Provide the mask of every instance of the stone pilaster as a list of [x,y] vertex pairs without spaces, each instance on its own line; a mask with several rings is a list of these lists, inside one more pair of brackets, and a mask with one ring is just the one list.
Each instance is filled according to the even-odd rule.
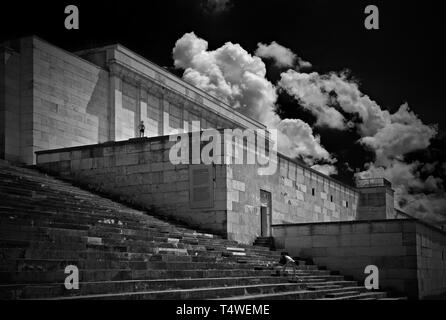
[[109,95],[110,93],[109,104],[110,123],[109,130],[109,140],[115,141],[120,140],[121,136],[121,132],[119,128],[119,115],[122,111],[122,81],[115,72],[111,68],[110,73],[110,86]]

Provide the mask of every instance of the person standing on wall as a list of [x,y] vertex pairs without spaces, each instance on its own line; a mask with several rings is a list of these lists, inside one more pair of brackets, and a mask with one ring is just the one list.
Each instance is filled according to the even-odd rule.
[[145,129],[144,121],[140,121],[140,123],[138,127],[139,131],[139,135],[140,139],[142,137],[144,137],[144,133]]

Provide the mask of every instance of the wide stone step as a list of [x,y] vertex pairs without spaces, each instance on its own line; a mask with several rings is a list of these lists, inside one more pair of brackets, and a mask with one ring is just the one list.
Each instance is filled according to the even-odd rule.
[[[205,262],[219,261],[220,262],[237,263],[237,257],[224,257],[217,253],[207,254],[197,254],[197,250],[184,249],[172,247],[164,247],[148,244],[145,248],[145,252],[126,250],[121,252],[117,251],[106,250],[102,245],[94,246],[90,249],[87,249],[88,246],[83,242],[76,245],[77,251],[69,250],[77,242],[71,242],[69,246],[66,250],[62,250],[57,244],[50,247],[41,246],[32,243],[33,247],[28,247],[28,242],[16,241],[11,241],[5,242],[0,242],[0,251],[5,259],[13,259],[22,258],[33,259],[31,258],[52,259],[125,259],[135,260],[138,256],[143,260],[173,261],[178,260],[178,261]],[[266,268],[270,262],[275,261],[268,258],[252,256],[253,257],[245,257],[243,263],[247,263],[253,265],[264,265]],[[313,269],[313,267],[302,266],[301,269]],[[185,258],[181,256],[188,256],[191,258]],[[153,257],[157,254],[160,258]]]
[[267,294],[271,294],[279,292],[286,292],[292,290],[298,290],[304,287],[306,285],[290,283],[281,283],[279,284],[270,284],[250,285],[238,286],[216,287],[206,288],[184,289],[171,290],[149,291],[128,292],[107,294],[91,295],[86,295],[65,297],[49,298],[52,299],[59,299],[63,300],[68,299],[119,299],[125,300],[130,299],[134,300],[136,299],[140,300],[143,299],[158,300],[167,299],[165,300],[210,299],[222,298],[235,295]]
[[[80,283],[80,287],[82,294],[99,293],[102,284],[132,285],[136,288],[141,288],[140,282],[149,285],[155,285],[160,284],[169,287],[172,285],[178,286],[174,288],[189,288],[195,286],[228,285],[231,283],[240,285],[244,281],[256,283],[280,283],[289,282],[289,279],[284,277],[280,278],[268,276],[261,273],[251,273],[251,275],[240,277],[235,276],[231,277],[225,277],[226,271],[219,272],[221,277],[203,278],[182,278],[186,275],[193,276],[188,270],[184,275],[177,272],[168,272],[178,277],[174,279],[164,279],[148,280],[144,279],[134,280],[97,281],[89,282],[85,281]],[[342,276],[323,276],[319,277],[313,276],[300,276],[301,283],[311,287],[319,283],[332,284],[337,284],[341,286],[351,286],[357,284],[353,281],[344,281]],[[13,292],[23,294],[24,288],[31,287],[43,287],[49,290],[48,288],[59,288],[64,286],[60,283],[51,283],[41,282],[39,283],[21,283],[5,285],[0,285],[0,291],[12,293]],[[31,277],[37,275],[41,277],[42,273],[33,272],[28,272]],[[96,288],[94,292],[89,292],[87,288],[91,287]],[[152,274],[152,276],[157,276],[162,277],[162,274]],[[125,290],[121,288],[121,291],[133,291],[128,288]],[[150,274],[142,274],[141,277],[150,276]],[[65,275],[61,277],[62,271],[58,271],[62,280]],[[208,271],[209,274],[217,272]],[[79,276],[83,278],[84,274]],[[101,270],[100,273],[104,274]],[[254,277],[252,274],[256,274]]]
[[[254,270],[233,268],[235,269],[206,270],[208,269],[184,270],[139,270],[119,269],[113,270],[109,269],[101,270],[79,270],[79,275],[80,281],[104,281],[137,280],[159,279],[180,278],[202,278],[225,277],[237,277],[260,276],[270,276],[270,271],[266,270]],[[29,271],[17,272],[0,272],[0,284],[40,283],[55,283],[64,282],[66,275],[63,269],[50,272]]]
[[340,288],[331,289],[311,290],[302,290],[283,292],[278,293],[262,294],[258,294],[246,296],[247,295],[234,296],[226,298],[222,298],[221,300],[291,300],[312,299],[316,299],[324,297],[327,293],[338,292],[359,291],[363,291],[367,289],[359,287],[342,287]]
[[91,282],[83,282],[79,283],[79,290],[66,290],[63,283],[53,284],[26,284],[3,286],[0,285],[0,296],[7,297],[13,297],[22,299],[27,298],[37,298],[61,296],[83,295],[130,292],[147,291],[154,291],[178,289],[187,289],[208,287],[241,286],[259,284],[272,284],[287,283],[287,279],[279,279],[272,277],[225,277],[221,278],[207,278],[185,279],[144,280],[113,281]]
[[[271,238],[258,238],[255,246],[238,244],[221,236],[204,233],[154,215],[152,211],[140,211],[72,185],[69,181],[63,181],[30,169],[11,166],[0,162],[0,255],[0,298],[11,299],[44,298],[87,299],[214,299],[235,297],[239,299],[311,299],[315,298],[348,299],[385,298],[375,291],[371,297],[354,281],[347,281],[341,276],[300,261],[297,272],[297,279],[293,277],[294,269],[288,268],[284,277],[277,274],[280,252],[270,250],[266,245],[271,242]],[[80,290],[67,291],[63,285],[66,275],[64,271],[66,265],[75,265],[79,267]]]
[[[44,259],[49,260],[53,259],[66,260],[76,260],[80,259],[87,260],[104,260],[127,261],[163,261],[167,262],[171,261],[184,262],[220,262],[227,259],[218,255],[199,255],[191,254],[191,250],[188,250],[189,255],[184,255],[182,251],[178,253],[175,251],[166,251],[172,248],[163,248],[156,253],[132,252],[105,251],[92,249],[84,250],[63,250],[44,248],[37,248],[33,247],[32,249],[28,248],[0,248],[0,254],[5,260],[14,259]],[[175,250],[185,250],[183,249],[173,249]]]
[[346,292],[341,292],[329,293],[324,296],[327,298],[338,298],[352,296],[358,295],[361,293],[358,291],[344,291]]
[[360,293],[356,292],[352,292],[352,294],[344,293],[340,293],[336,294],[332,293],[326,295],[326,298],[318,299],[319,300],[372,300],[381,299],[385,298],[387,294],[384,292],[366,292]]
[[[172,259],[174,261],[152,261],[118,260],[105,260],[53,259],[12,259],[8,260],[2,260],[0,267],[0,271],[14,272],[15,271],[51,271],[63,269],[68,265],[74,265],[81,269],[124,269],[128,268],[138,270],[188,270],[205,269],[212,270],[231,269],[235,268],[242,269],[253,269],[255,265],[247,263],[240,264],[229,261],[211,262],[196,262],[180,261]],[[307,271],[305,268],[300,270]]]
[[[72,219],[69,221],[64,221],[60,219],[60,214],[55,214],[54,216],[44,220],[34,216],[29,220],[20,219],[4,218],[0,220],[2,222],[1,229],[5,232],[15,233],[22,232],[38,232],[47,233],[48,230],[57,230],[59,229],[63,232],[68,232],[65,230],[72,230],[87,231],[87,234],[92,236],[113,237],[119,236],[135,239],[151,239],[151,237],[169,238],[178,239],[188,243],[193,241],[201,245],[208,245],[213,244],[224,247],[225,242],[206,238],[194,238],[186,237],[180,232],[170,232],[168,233],[160,231],[156,226],[136,227],[131,227],[127,221],[113,220],[117,224],[113,225],[110,222],[100,220],[96,218],[89,221],[79,221],[79,219]],[[250,252],[258,252],[262,254],[267,252],[254,249],[246,249]]]
[[[1,227],[3,235],[12,235],[19,239],[38,240],[42,238],[46,238],[48,234],[55,234],[60,233],[64,237],[68,235],[81,235],[99,237],[104,239],[125,240],[168,241],[171,239],[179,241],[181,243],[186,243],[200,245],[205,245],[207,250],[218,250],[228,255],[247,256],[277,257],[279,256],[276,252],[259,250],[251,247],[247,248],[239,247],[235,247],[238,249],[243,249],[243,251],[237,250],[228,250],[226,246],[217,244],[211,245],[212,241],[208,240],[190,240],[182,236],[167,234],[149,230],[139,231],[117,227],[113,229],[109,226],[100,226],[102,225],[90,226],[86,225],[83,227],[78,225],[74,230],[65,228],[60,228],[59,224],[46,227],[16,225],[8,224]],[[70,225],[65,226],[69,227]]]
[[[47,234],[26,232],[5,234],[8,236],[15,237],[15,239],[0,239],[0,248],[17,247],[17,243],[21,243],[21,247],[26,248],[32,246],[33,250],[38,252],[50,250],[64,249],[68,243],[71,249],[84,250],[88,248],[93,248],[97,250],[109,251],[140,252],[153,253],[180,252],[194,256],[201,250],[205,256],[207,252],[203,246],[185,244],[179,241],[169,242],[170,238],[152,237],[152,241],[147,241],[127,239],[106,239],[98,237],[80,236],[72,235],[78,233],[83,234],[79,231],[64,233],[62,229],[57,231],[53,230]],[[250,253],[244,256],[226,256],[228,261],[234,261],[239,258],[243,258],[249,262],[266,264],[278,261],[273,257],[258,255],[254,253]],[[223,256],[223,252],[212,249],[212,256]],[[299,266],[303,269],[314,269],[316,266]]]

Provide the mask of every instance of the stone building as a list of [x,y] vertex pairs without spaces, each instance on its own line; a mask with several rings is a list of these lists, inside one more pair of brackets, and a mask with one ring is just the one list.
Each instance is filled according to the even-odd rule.
[[[1,117],[2,125],[0,155],[3,159],[31,164],[36,164],[35,153],[39,154],[38,163],[56,160],[73,161],[69,169],[86,171],[99,184],[103,174],[109,188],[118,188],[122,193],[125,186],[134,197],[136,188],[148,187],[137,192],[137,201],[147,205],[155,205],[168,214],[181,215],[183,220],[225,234],[240,241],[251,242],[258,236],[269,236],[271,224],[305,222],[344,221],[385,217],[393,215],[393,192],[390,185],[351,187],[324,175],[296,161],[279,154],[277,171],[269,177],[256,175],[256,165],[222,165],[207,171],[209,176],[217,174],[215,179],[207,185],[209,197],[205,205],[194,205],[189,168],[180,169],[170,164],[166,154],[169,134],[174,130],[194,131],[193,124],[199,122],[200,129],[215,128],[265,129],[264,125],[244,115],[119,44],[70,53],[52,45],[36,37],[29,37],[5,43],[1,52]],[[145,122],[147,137],[165,137],[146,141],[130,141],[137,135],[138,125],[141,120]],[[114,146],[94,147],[99,152],[91,154],[73,150],[92,150],[91,145],[120,140]],[[139,159],[135,151],[150,150],[150,159]],[[112,181],[108,168],[121,168]],[[61,158],[54,157],[60,148],[64,149]],[[135,187],[135,176],[143,181]],[[149,145],[161,145],[155,150],[150,149]],[[52,150],[53,159],[48,156],[48,150]]]
[[[404,242],[403,222],[389,228],[385,221],[402,221],[410,217],[395,209],[391,184],[384,179],[358,181],[356,186],[346,185],[280,153],[277,157],[277,169],[272,175],[258,175],[258,164],[215,163],[211,164],[173,164],[169,154],[176,141],[171,139],[174,130],[182,130],[193,144],[193,133],[205,129],[266,129],[263,124],[240,113],[212,96],[177,77],[119,44],[70,53],[34,36],[3,43],[0,48],[0,159],[37,166],[48,171],[142,206],[153,208],[163,214],[239,242],[251,244],[259,237],[273,237],[296,255],[308,252],[317,257],[321,248],[325,249],[321,261],[329,265],[332,257],[342,262],[342,257],[326,250],[335,244],[341,245],[342,230],[351,230],[341,226],[364,221],[365,225],[362,237],[368,241],[362,248],[378,254],[391,264],[395,259],[372,243],[368,221],[380,221],[385,225],[377,224],[380,232],[399,232],[392,237]],[[424,266],[428,273],[445,267],[444,234],[432,236],[429,227],[423,226],[423,245],[430,243],[436,259],[434,269]],[[322,238],[309,232],[308,225],[317,225],[323,223],[338,223],[328,231],[321,226],[316,230],[330,233],[330,237]],[[137,138],[139,121],[145,121],[146,138]],[[439,279],[426,277],[428,283],[441,283],[443,289],[446,276]],[[418,229],[411,229],[410,241],[419,241],[414,235]],[[356,246],[354,234],[347,244]],[[242,147],[249,153],[249,140]],[[222,152],[213,156],[226,158]],[[340,248],[344,253],[352,249]],[[355,260],[360,254],[353,254]]]

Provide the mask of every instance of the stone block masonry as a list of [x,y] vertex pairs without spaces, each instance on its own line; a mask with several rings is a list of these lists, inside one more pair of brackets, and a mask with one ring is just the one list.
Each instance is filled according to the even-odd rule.
[[[277,170],[271,174],[258,175],[259,164],[234,164],[235,154],[229,164],[205,165],[198,166],[185,164],[173,165],[169,158],[171,147],[176,144],[176,140],[170,141],[169,135],[160,137],[146,138],[79,147],[42,151],[37,153],[37,164],[51,171],[87,184],[91,184],[105,192],[124,197],[129,201],[148,207],[155,207],[163,214],[177,218],[187,223],[227,235],[230,239],[249,244],[253,243],[258,236],[270,234],[270,225],[281,223],[303,223],[319,221],[343,221],[355,219],[358,195],[357,191],[279,154]],[[269,206],[269,217],[264,218],[262,231],[261,192],[270,194]],[[220,153],[222,160],[227,156]],[[190,133],[189,138],[193,139],[194,135]]]
[[[35,37],[29,37],[18,40],[12,47],[9,59],[2,62],[5,72],[1,75],[8,77],[0,83],[4,89],[7,100],[2,101],[2,108],[7,109],[5,121],[7,131],[4,136],[7,142],[4,148],[7,152],[4,157],[8,160],[29,163],[34,163],[34,151],[89,144],[108,140],[108,111],[106,107],[108,103],[108,72],[97,66]],[[13,116],[12,109],[17,115]]]
[[355,188],[349,187],[279,154],[278,158],[279,162],[277,171],[272,175],[257,175],[258,166],[247,164],[232,164],[227,166],[228,206],[228,233],[242,237],[242,241],[250,243],[261,235],[260,198],[260,189],[271,193],[272,201],[272,224],[295,223],[303,223],[323,221],[347,221],[356,219],[356,213],[358,204],[359,192]]
[[235,110],[120,45],[114,45],[73,53],[68,52],[34,36],[0,43],[0,159],[29,164],[35,164],[34,151],[71,147],[133,138],[139,134],[138,129],[139,121],[144,121],[146,128],[146,136],[160,136],[168,134],[175,129],[183,129],[190,132],[192,121],[199,121],[202,128],[264,128],[262,124],[239,113]]
[[[225,171],[222,166],[186,165],[172,165],[169,159],[168,152],[172,144],[167,137],[132,139],[127,141],[61,149],[37,153],[37,165],[43,169],[59,175],[64,178],[76,181],[82,184],[91,186],[100,191],[120,198],[148,209],[154,209],[160,214],[171,217],[195,227],[227,236],[226,197]],[[193,179],[204,169],[205,176],[211,178],[201,185],[196,185]],[[203,198],[205,194],[209,195],[207,199]]]

